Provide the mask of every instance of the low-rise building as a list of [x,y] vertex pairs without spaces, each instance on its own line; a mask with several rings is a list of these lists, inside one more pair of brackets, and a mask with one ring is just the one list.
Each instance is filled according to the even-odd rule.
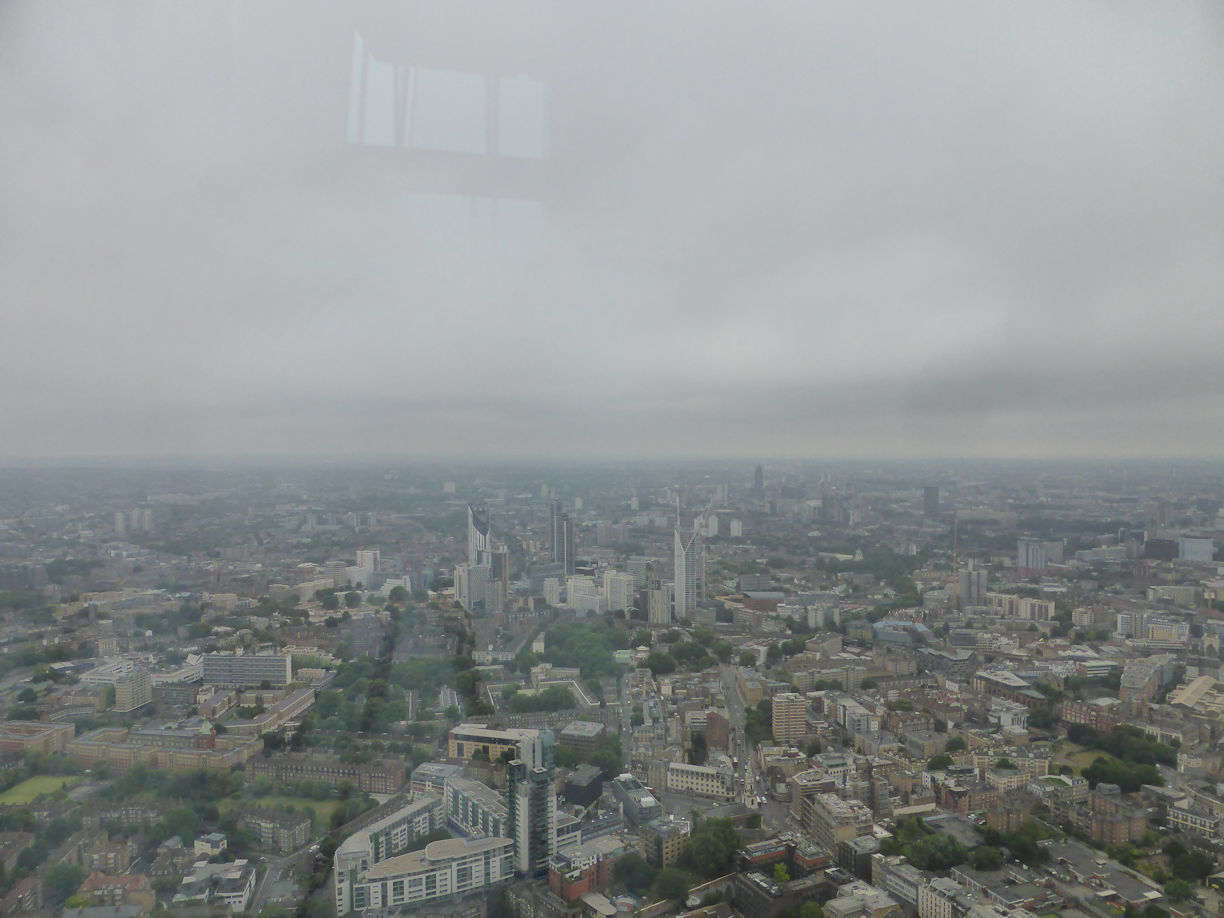
[[284,853],[296,850],[304,846],[310,838],[311,830],[311,818],[305,813],[258,807],[243,811],[238,824],[252,833],[259,845]]
[[513,842],[510,838],[492,837],[477,839],[450,839],[432,842],[423,849],[376,861],[367,857],[354,860],[342,858],[338,849],[336,860],[335,905],[337,915],[417,905],[451,896],[475,892],[513,877]]
[[728,799],[734,796],[733,776],[730,772],[714,767],[673,762],[668,765],[667,774],[667,786],[669,791],[692,794],[719,799]]
[[573,751],[578,758],[585,759],[596,751],[607,735],[605,724],[590,721],[574,720],[567,724],[557,735],[557,744]]
[[550,889],[561,899],[568,902],[590,893],[606,890],[612,879],[612,870],[617,859],[628,850],[619,836],[603,836],[556,853],[550,859],[548,880]]

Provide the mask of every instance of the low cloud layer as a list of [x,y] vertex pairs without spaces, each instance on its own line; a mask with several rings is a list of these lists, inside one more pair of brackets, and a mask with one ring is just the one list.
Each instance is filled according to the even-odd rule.
[[[7,456],[347,452],[450,456],[919,455],[1074,456],[1224,454],[1224,19],[1217,5],[669,3],[466,2],[441,4],[209,3],[6,4],[0,14],[0,328],[0,406]],[[492,129],[509,156],[446,156],[429,147],[482,150]],[[482,103],[485,85],[496,86],[502,110],[490,121]],[[415,113],[398,144],[390,105]]]

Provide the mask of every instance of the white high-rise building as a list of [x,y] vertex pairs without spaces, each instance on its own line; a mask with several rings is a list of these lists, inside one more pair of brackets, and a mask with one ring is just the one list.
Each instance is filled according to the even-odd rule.
[[1182,536],[1179,540],[1179,559],[1187,562],[1209,564],[1214,561],[1214,544],[1211,538],[1198,538]]
[[687,536],[677,528],[675,532],[675,620],[680,621],[688,621],[700,602],[704,601],[705,577],[705,562],[704,539],[698,532]]
[[603,585],[607,609],[614,612],[620,610],[628,610],[633,607],[634,577],[630,574],[612,571],[604,572]]
[[567,581],[567,598],[566,603],[580,617],[602,614],[607,608],[600,590],[593,578],[586,576],[570,576]]
[[1045,570],[1048,565],[1046,542],[1039,539],[1020,537],[1017,543],[1017,568],[1024,570],[1036,571]]
[[656,583],[647,589],[647,604],[648,624],[653,627],[664,627],[672,624],[672,600],[675,586],[671,583]]

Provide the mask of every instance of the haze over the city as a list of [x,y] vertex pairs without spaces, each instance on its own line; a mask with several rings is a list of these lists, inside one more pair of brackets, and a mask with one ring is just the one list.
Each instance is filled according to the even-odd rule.
[[[294,3],[7,3],[0,11],[0,329],[0,403],[6,459],[61,456],[337,453],[551,457],[733,455],[1074,457],[1224,454],[1224,17],[1218,4],[1033,4],[619,3],[598,7],[541,1],[494,4]],[[495,118],[484,110],[487,84],[501,101]]]

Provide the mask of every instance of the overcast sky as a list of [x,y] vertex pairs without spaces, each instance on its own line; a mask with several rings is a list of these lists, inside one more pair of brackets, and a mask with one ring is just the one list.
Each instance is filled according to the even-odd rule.
[[386,453],[445,456],[1079,456],[1224,454],[1224,5],[1202,2],[619,2],[257,2],[101,3],[8,2],[0,6],[0,451],[6,457],[130,454]]

